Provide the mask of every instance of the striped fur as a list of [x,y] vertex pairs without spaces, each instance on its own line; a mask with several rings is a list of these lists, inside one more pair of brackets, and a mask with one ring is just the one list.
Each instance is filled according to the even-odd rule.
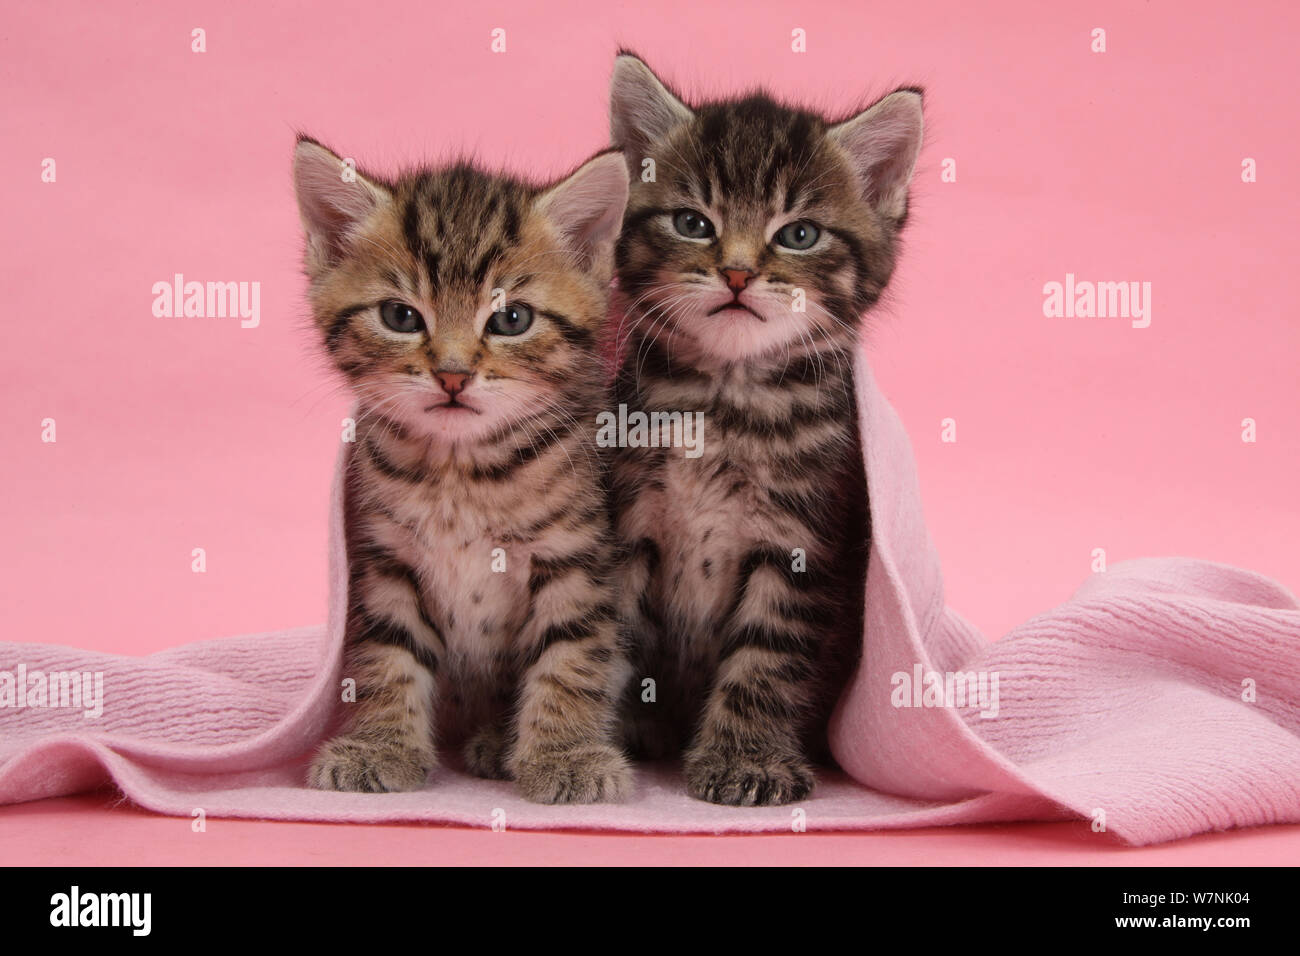
[[[321,748],[309,771],[317,788],[375,792],[420,789],[445,748],[459,748],[467,770],[482,776],[515,779],[526,797],[546,803],[618,799],[628,788],[629,770],[617,743],[616,700],[628,672],[618,642],[612,575],[616,554],[607,505],[607,476],[594,447],[594,413],[608,403],[598,361],[614,240],[627,194],[622,159],[605,153],[553,187],[541,188],[462,165],[412,174],[390,182],[359,172],[354,183],[340,178],[341,160],[311,140],[301,141],[294,170],[305,229],[311,304],[324,349],[346,378],[358,400],[357,436],[344,479],[350,594],[344,674],[358,683],[346,730]],[[495,334],[488,323],[504,303],[530,307],[534,323],[520,335]],[[384,324],[385,303],[399,302],[420,312],[424,328],[402,333]]]
[[[611,112],[614,144],[624,151],[633,182],[616,260],[628,336],[614,400],[636,410],[705,412],[703,455],[692,460],[671,449],[620,449],[613,470],[617,529],[628,553],[621,606],[635,679],[625,698],[625,735],[635,753],[662,757],[684,751],[689,793],[712,802],[737,805],[784,803],[802,798],[813,786],[812,762],[826,759],[826,726],[832,706],[859,657],[869,527],[852,373],[862,314],[877,302],[891,275],[920,131],[919,95],[904,90],[839,125],[757,94],[689,108],[633,55],[621,55],[615,68]],[[800,221],[816,224],[820,239],[806,251],[784,248],[776,240],[783,227]],[[715,232],[707,238],[683,237],[673,223],[683,209],[707,217]],[[646,677],[655,680],[655,701],[640,689]],[[645,181],[646,159],[654,160],[654,181]]]

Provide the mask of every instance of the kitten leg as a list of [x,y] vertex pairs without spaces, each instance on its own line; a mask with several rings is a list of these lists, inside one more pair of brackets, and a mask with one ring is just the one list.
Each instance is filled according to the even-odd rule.
[[508,765],[525,797],[540,803],[577,803],[620,799],[630,790],[631,774],[626,757],[616,745],[618,695],[627,677],[627,667],[618,643],[617,617],[605,577],[612,556],[599,549],[542,559],[534,555],[529,587],[533,595],[530,617],[521,641],[530,663],[524,674],[516,716],[516,740]]
[[437,657],[417,634],[430,629],[421,619],[419,601],[410,582],[399,578],[381,578],[373,573],[360,582],[360,605],[351,616],[343,676],[356,679],[357,699],[351,706],[348,731],[325,744],[314,758],[309,773],[309,785],[318,789],[369,792],[420,790],[437,761],[434,740],[434,706]]
[[680,754],[683,742],[674,730],[670,703],[665,699],[670,678],[664,671],[666,660],[662,647],[663,622],[657,607],[651,596],[651,588],[659,560],[658,547],[647,537],[632,547],[619,575],[619,601],[620,643],[630,664],[631,679],[627,684],[620,706],[620,725],[624,744],[634,756],[651,760],[662,759]]
[[811,587],[813,571],[793,572],[789,565],[789,550],[773,546],[752,550],[742,562],[737,602],[724,629],[715,680],[697,734],[685,760],[688,793],[698,798],[726,805],[772,805],[799,800],[810,792],[815,782],[802,740],[817,694],[816,666],[817,642],[825,632],[827,598]]

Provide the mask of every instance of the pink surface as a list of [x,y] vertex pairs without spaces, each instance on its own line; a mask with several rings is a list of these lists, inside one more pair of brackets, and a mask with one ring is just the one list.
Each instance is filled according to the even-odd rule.
[[317,865],[380,865],[403,866],[453,865],[792,866],[1230,866],[1235,865],[1292,866],[1300,855],[1300,826],[1279,826],[1204,835],[1137,849],[1092,832],[1086,823],[987,825],[890,831],[712,836],[662,835],[474,829],[415,824],[345,825],[209,819],[201,833],[194,830],[192,820],[155,816],[102,793],[30,803],[8,808],[0,819],[4,863],[80,866],[123,861],[137,866]]
[[[7,9],[1,47],[0,188],[11,227],[0,241],[0,291],[7,318],[0,368],[0,434],[7,452],[0,476],[0,613],[8,638],[140,654],[199,638],[316,622],[324,605],[326,479],[346,405],[307,348],[296,217],[287,174],[293,128],[329,137],[380,169],[468,146],[489,161],[552,174],[603,143],[605,83],[615,45],[630,43],[687,90],[732,90],[757,82],[839,111],[894,83],[925,83],[929,128],[903,262],[872,341],[872,364],[913,437],[929,524],[945,561],[949,600],[992,635],[1069,595],[1102,547],[1111,561],[1144,554],[1190,554],[1245,565],[1293,584],[1300,578],[1295,360],[1300,337],[1290,286],[1299,199],[1285,171],[1295,166],[1297,93],[1290,47],[1298,13],[1278,2],[1229,19],[1208,4],[1094,4],[1080,14],[1024,2],[992,11],[954,4],[855,9],[835,4],[747,4],[745,16],[695,3],[667,3],[646,11],[564,2],[466,11],[429,5],[135,6],[128,13],[86,3]],[[1150,328],[1108,319],[1044,318],[1042,287],[1070,272],[1087,279],[1151,281],[1154,307]],[[193,279],[261,282],[261,324],[245,329],[234,319],[154,318],[152,286],[179,271]],[[489,30],[507,28],[508,53],[489,53]],[[208,52],[190,53],[190,29],[207,29]],[[792,28],[808,31],[808,54],[790,53]],[[1089,51],[1093,28],[1107,29],[1108,52]],[[1241,182],[1244,158],[1258,160],[1259,182]],[[956,419],[958,442],[940,442],[942,419]],[[191,572],[192,548],[207,550],[207,572]],[[1258,442],[1241,442],[1242,419],[1257,421]],[[56,419],[58,442],[41,442],[43,419]],[[44,158],[57,160],[57,182],[40,181]],[[957,182],[940,181],[946,158],[956,160]]]

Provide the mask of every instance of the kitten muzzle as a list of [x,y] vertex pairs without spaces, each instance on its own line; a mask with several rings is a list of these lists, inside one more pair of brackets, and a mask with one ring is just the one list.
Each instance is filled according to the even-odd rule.
[[738,310],[746,312],[758,319],[765,322],[765,318],[743,302],[738,297],[730,301],[722,304],[710,310],[706,315],[713,316],[727,310]]

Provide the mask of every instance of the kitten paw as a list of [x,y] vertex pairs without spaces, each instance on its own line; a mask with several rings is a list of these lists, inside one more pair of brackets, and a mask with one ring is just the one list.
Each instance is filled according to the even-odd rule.
[[436,760],[432,752],[408,746],[398,742],[377,740],[353,736],[340,736],[328,742],[312,761],[308,777],[309,785],[315,789],[375,793],[421,790]]
[[485,727],[472,736],[465,745],[463,755],[466,770],[472,775],[488,779],[507,780],[512,778],[507,764],[507,751],[508,743],[504,734],[498,727]]
[[814,787],[815,779],[808,764],[801,758],[788,755],[753,755],[713,749],[696,749],[687,755],[685,766],[688,793],[695,798],[718,804],[734,806],[763,806],[789,803],[806,797]]
[[531,801],[549,804],[618,801],[630,792],[632,775],[627,758],[616,748],[606,745],[593,745],[564,752],[527,755],[514,760],[515,778],[523,795]]

